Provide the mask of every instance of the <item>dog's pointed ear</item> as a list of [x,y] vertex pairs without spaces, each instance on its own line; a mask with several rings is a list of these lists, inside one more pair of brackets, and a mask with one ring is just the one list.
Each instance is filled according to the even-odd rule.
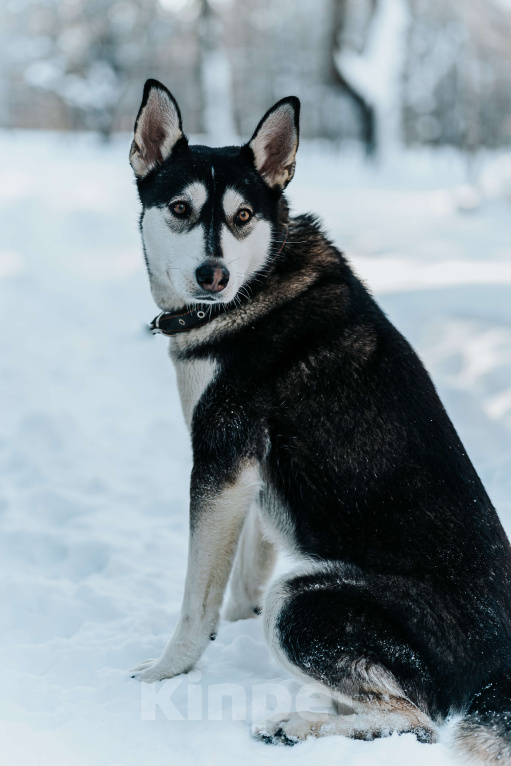
[[142,103],[137,116],[134,129],[134,136],[130,151],[130,163],[137,177],[142,179],[155,167],[167,159],[180,139],[186,140],[182,128],[182,123],[180,111],[176,101],[166,87],[156,80],[150,79],[145,82]]
[[248,145],[253,152],[255,168],[264,180],[271,188],[283,190],[291,180],[294,174],[296,153],[298,148],[299,138],[299,124],[300,102],[298,98],[292,96],[283,99],[276,103],[264,116],[257,127]]

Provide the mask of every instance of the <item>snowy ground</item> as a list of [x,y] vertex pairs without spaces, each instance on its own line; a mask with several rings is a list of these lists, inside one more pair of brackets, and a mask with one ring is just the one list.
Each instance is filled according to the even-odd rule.
[[[149,336],[143,327],[155,314],[141,260],[136,220],[138,207],[127,158],[126,136],[103,148],[90,139],[0,135],[0,402],[0,525],[2,608],[0,614],[0,759],[10,766],[134,766],[254,764],[401,766],[451,763],[443,745],[421,746],[409,735],[366,743],[334,738],[307,742],[295,748],[271,748],[249,739],[250,722],[264,714],[265,693],[289,694],[294,702],[299,686],[272,659],[264,643],[259,619],[223,625],[194,673],[159,686],[139,685],[127,671],[144,658],[158,655],[177,620],[185,572],[187,536],[187,479],[191,456],[164,339]],[[297,211],[316,210],[403,333],[418,347],[507,527],[511,533],[511,262],[511,158],[486,159],[481,168],[482,203],[473,213],[458,210],[473,204],[473,191],[461,188],[464,170],[456,157],[403,157],[383,168],[367,169],[356,159],[303,146],[290,195]]]

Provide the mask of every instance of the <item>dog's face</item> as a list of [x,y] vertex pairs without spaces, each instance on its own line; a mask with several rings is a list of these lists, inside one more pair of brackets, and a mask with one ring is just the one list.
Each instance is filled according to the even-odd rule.
[[228,303],[246,291],[251,281],[261,274],[281,245],[282,233],[279,229],[279,198],[293,176],[298,140],[299,101],[293,97],[280,101],[263,117],[250,142],[244,146],[215,149],[202,146],[190,146],[183,132],[180,112],[176,102],[164,86],[153,80],[146,82],[130,154],[130,162],[135,172],[142,206],[141,231],[153,297],[161,309],[170,311],[187,304],[214,302]]

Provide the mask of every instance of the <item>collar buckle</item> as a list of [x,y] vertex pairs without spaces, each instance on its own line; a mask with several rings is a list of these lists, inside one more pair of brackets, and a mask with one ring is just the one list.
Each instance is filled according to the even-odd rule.
[[160,320],[164,313],[167,313],[163,310],[158,316],[154,318],[149,326],[150,333],[154,335],[159,334],[163,334],[163,330],[160,328],[159,324]]

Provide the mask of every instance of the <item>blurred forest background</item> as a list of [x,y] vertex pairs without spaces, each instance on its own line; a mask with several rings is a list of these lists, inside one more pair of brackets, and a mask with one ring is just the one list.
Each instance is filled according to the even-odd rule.
[[383,152],[394,143],[409,145],[451,145],[470,153],[481,147],[507,147],[511,138],[511,0],[211,0],[4,0],[0,8],[0,127],[98,131],[107,139],[114,131],[131,130],[145,79],[152,76],[165,82],[180,102],[188,132],[224,138],[249,135],[261,114],[276,100],[287,94],[298,94],[303,104],[302,135],[337,142],[360,141],[369,153]]

